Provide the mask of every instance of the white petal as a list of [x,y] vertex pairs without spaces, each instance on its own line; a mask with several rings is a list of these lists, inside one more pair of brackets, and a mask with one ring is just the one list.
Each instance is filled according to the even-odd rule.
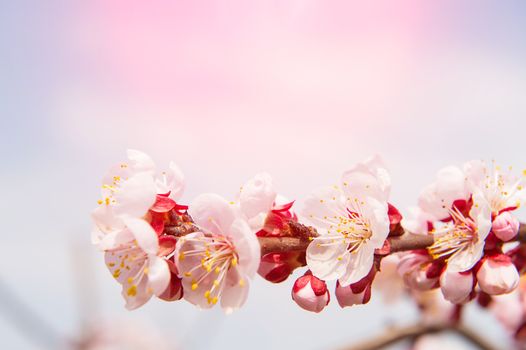
[[236,216],[235,208],[219,195],[213,194],[202,194],[195,199],[191,204],[188,211],[196,224],[207,231],[218,234],[227,235],[230,228]]
[[150,288],[152,288],[153,293],[157,296],[161,295],[165,291],[169,284],[170,280],[170,271],[167,262],[163,259],[154,255],[149,255],[148,279],[148,283]]
[[122,245],[126,243],[131,242],[134,238],[134,237],[130,230],[125,228],[121,230],[105,234],[100,240],[98,244],[98,247],[103,250],[109,250],[117,248]]
[[326,229],[333,225],[336,226],[338,222],[338,217],[348,217],[348,215],[345,204],[345,199],[341,191],[333,187],[323,187],[313,192],[305,201],[304,209],[302,211],[302,216],[316,228]]
[[267,214],[271,209],[276,197],[276,193],[273,186],[271,176],[266,173],[260,173],[245,183],[242,188],[239,194],[239,201],[242,212],[250,219],[262,213]]
[[232,269],[228,272],[221,298],[221,306],[227,315],[243,306],[246,301],[248,297],[249,288],[249,284],[247,278],[242,275],[236,269]]
[[[121,284],[126,284],[129,286],[141,282],[136,278],[142,275],[143,270],[146,266],[146,260],[147,256],[136,246],[132,244],[129,244],[120,248],[111,251],[107,251],[104,256],[106,265],[115,279]],[[135,256],[134,258],[130,258],[131,254]],[[128,281],[130,277],[132,281]]]
[[473,186],[477,187],[485,180],[488,170],[486,165],[483,161],[479,160],[471,160],[473,161],[466,162],[463,167],[464,173],[468,181],[468,186]]
[[419,234],[423,235],[428,234],[428,222],[432,222],[436,220],[431,214],[427,213],[420,208],[421,207],[413,206],[408,208],[407,213],[402,219],[401,224],[404,229],[413,234]]
[[236,219],[229,230],[231,239],[235,246],[239,259],[239,269],[241,269],[243,274],[245,274],[251,278],[255,275],[259,266],[261,254],[261,250],[259,242],[256,236],[245,221],[240,219]]
[[440,170],[437,174],[435,182],[434,182],[423,189],[419,196],[418,203],[421,208],[426,212],[431,214],[439,219],[443,219],[449,216],[449,210],[455,200],[463,199],[466,200],[469,198],[469,192],[466,185],[464,173],[457,167],[453,166],[449,166]]
[[470,211],[470,216],[474,219],[477,226],[478,240],[484,241],[488,235],[491,230],[492,223],[491,222],[491,210],[487,202],[483,199],[478,196],[473,195],[473,205]]
[[133,176],[122,184],[120,190],[116,192],[114,197],[116,201],[114,208],[115,213],[122,216],[124,215],[138,218],[143,217],[154,203],[156,199],[156,187],[153,177],[147,173],[140,173]]
[[334,280],[339,278],[344,273],[350,257],[347,251],[347,245],[343,242],[326,246],[320,245],[328,240],[322,240],[319,238],[315,238],[309,245],[306,252],[306,256],[307,264],[313,275],[323,280]]
[[346,269],[344,273],[339,279],[340,284],[343,286],[347,286],[353,283],[357,282],[366,276],[370,271],[373,265],[374,259],[374,250],[370,247],[366,246],[362,246],[356,253],[349,254],[350,258],[347,264]]
[[124,283],[121,295],[125,298],[126,303],[125,307],[129,310],[135,309],[145,304],[151,297],[152,293],[148,291],[147,283],[148,279],[144,276],[137,285],[133,286],[129,286]]
[[156,179],[157,189],[158,193],[163,194],[170,192],[170,196],[169,197],[176,201],[180,199],[184,191],[185,185],[184,174],[177,165],[177,164],[171,161],[169,167],[169,169]]
[[151,158],[146,154],[142,152],[137,150],[129,149],[127,152],[127,156],[131,163],[133,170],[137,172],[151,172],[153,175],[153,171],[155,171],[155,164]]
[[390,231],[390,223],[389,219],[388,212],[387,202],[381,202],[372,197],[367,197],[365,200],[365,204],[362,210],[362,213],[365,219],[369,221],[372,233],[372,236],[370,240],[367,244],[371,244],[373,248],[381,248]]
[[346,196],[352,199],[357,198],[362,199],[366,196],[370,196],[382,201],[387,201],[389,196],[390,188],[390,177],[388,172],[383,165],[378,156],[363,163],[360,163],[350,170],[344,173],[342,177],[342,182],[343,190]]
[[472,268],[481,258],[483,254],[484,247],[485,241],[480,241],[475,244],[473,244],[468,247],[461,252],[451,257],[447,262],[448,266],[448,270],[452,272],[463,272],[468,270]]
[[102,204],[97,207],[91,214],[92,219],[101,232],[106,233],[113,232],[124,228],[124,224],[121,219],[121,218],[116,215],[113,209],[113,206],[109,205]]
[[123,218],[123,220],[126,225],[133,235],[136,240],[138,245],[148,254],[157,254],[159,247],[158,240],[158,236],[150,225],[145,220],[128,217]]

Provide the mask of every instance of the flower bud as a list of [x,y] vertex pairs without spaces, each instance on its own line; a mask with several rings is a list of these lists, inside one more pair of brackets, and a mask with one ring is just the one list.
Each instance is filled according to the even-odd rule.
[[309,270],[305,275],[297,279],[294,284],[292,291],[292,299],[302,308],[308,311],[320,313],[330,300],[330,296],[325,282],[312,275]]
[[438,287],[439,285],[438,281],[444,265],[438,261],[432,261],[431,257],[424,251],[411,251],[400,259],[398,267],[398,272],[403,279],[405,283],[409,288],[421,291],[429,290]]
[[512,259],[505,255],[502,254],[490,257],[484,260],[477,274],[478,283],[481,290],[491,295],[497,295],[509,293],[518,286],[520,277],[516,267],[512,264],[511,260]]
[[337,282],[335,293],[339,304],[342,308],[351,306],[356,305],[365,304],[369,302],[371,295],[371,288],[374,277],[376,271],[374,267],[373,267],[367,276],[363,278],[359,281],[355,283],[351,284],[347,286],[341,286],[339,282]]
[[497,216],[493,221],[492,226],[492,230],[497,237],[503,241],[508,241],[512,239],[517,235],[519,228],[520,223],[509,211],[505,211]]
[[177,269],[175,265],[171,260],[167,260],[168,265],[170,270],[170,281],[167,287],[163,293],[158,297],[161,299],[167,301],[174,301],[179,300],[183,297],[183,293],[182,280],[178,276]]
[[402,216],[398,209],[389,203],[388,204],[388,214],[390,225],[390,231],[389,236],[399,236],[403,234],[404,232],[403,228],[401,224],[402,218]]
[[470,300],[474,285],[474,280],[473,275],[471,271],[463,272],[455,272],[446,270],[440,275],[440,282],[441,290],[445,299],[449,301],[454,304],[461,304],[465,303]]
[[273,283],[279,283],[285,281],[296,268],[305,265],[305,253],[301,252],[289,251],[291,252],[279,253],[270,253],[263,256],[258,269],[258,274],[267,280]]

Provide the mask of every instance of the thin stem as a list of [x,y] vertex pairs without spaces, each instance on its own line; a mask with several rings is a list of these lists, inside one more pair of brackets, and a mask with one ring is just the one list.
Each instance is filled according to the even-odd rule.
[[459,325],[421,325],[417,324],[403,328],[389,329],[384,333],[375,337],[374,339],[370,340],[354,345],[343,348],[342,350],[378,350],[404,340],[409,340],[414,341],[419,337],[428,334],[452,332],[460,336],[477,347],[482,350],[497,350],[497,347],[487,341],[466,327]]

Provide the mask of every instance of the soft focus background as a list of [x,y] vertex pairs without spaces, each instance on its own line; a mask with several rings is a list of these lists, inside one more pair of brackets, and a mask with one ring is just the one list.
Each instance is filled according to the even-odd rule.
[[[270,171],[280,192],[299,203],[315,187],[336,182],[345,168],[375,152],[383,155],[393,174],[392,202],[403,209],[414,203],[421,187],[432,180],[439,167],[475,158],[493,159],[522,171],[526,166],[524,155],[526,118],[526,3],[522,1],[439,1],[362,2],[313,0],[267,1],[70,1],[0,1],[0,201],[2,217],[0,256],[1,296],[0,347],[4,349],[37,349],[46,346],[33,340],[56,334],[68,340],[79,336],[84,324],[108,319],[108,327],[132,322],[144,336],[157,332],[181,349],[227,348],[232,349],[329,349],[344,346],[382,331],[385,326],[407,324],[417,319],[417,311],[408,301],[385,307],[377,294],[368,306],[341,310],[335,300],[322,314],[310,314],[298,308],[289,298],[293,278],[280,285],[270,285],[258,277],[245,308],[226,318],[219,309],[203,313],[185,302],[167,303],[154,300],[135,312],[124,311],[119,288],[104,267],[102,255],[89,245],[91,224],[89,214],[99,196],[99,180],[110,165],[124,157],[126,148],[137,148],[150,154],[161,165],[174,158],[187,175],[186,203],[198,194],[213,191],[232,198],[242,183],[259,171]],[[507,348],[507,335],[491,316],[470,306],[466,324]],[[46,332],[33,317],[27,318],[11,294],[49,325]]]

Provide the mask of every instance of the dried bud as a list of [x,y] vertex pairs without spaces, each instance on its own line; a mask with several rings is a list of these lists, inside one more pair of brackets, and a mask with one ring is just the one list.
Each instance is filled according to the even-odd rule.
[[501,254],[485,258],[477,274],[478,283],[481,290],[491,295],[497,295],[509,293],[518,286],[520,277],[516,267],[512,264],[511,260],[508,256]]
[[305,275],[297,279],[294,284],[292,291],[292,299],[302,308],[308,311],[320,313],[330,301],[330,296],[325,282],[312,275],[309,270]]

